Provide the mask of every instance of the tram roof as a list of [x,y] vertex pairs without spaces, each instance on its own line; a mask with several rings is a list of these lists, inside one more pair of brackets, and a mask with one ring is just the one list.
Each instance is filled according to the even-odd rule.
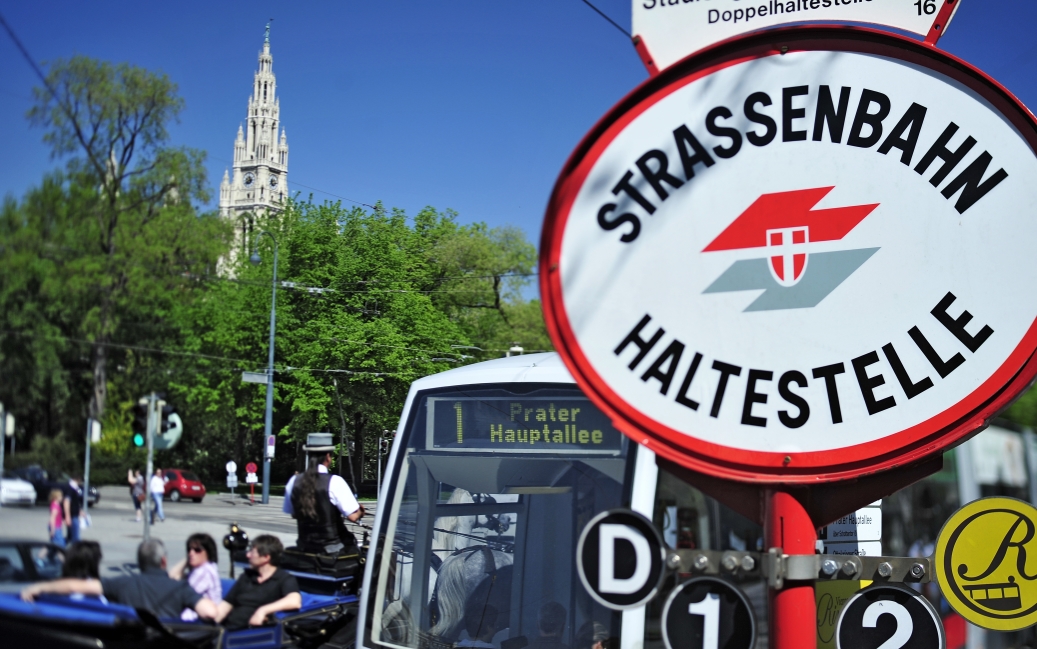
[[542,383],[576,383],[556,352],[549,352],[515,356],[487,361],[457,368],[425,377],[414,382],[412,392],[427,389],[460,385],[519,382]]

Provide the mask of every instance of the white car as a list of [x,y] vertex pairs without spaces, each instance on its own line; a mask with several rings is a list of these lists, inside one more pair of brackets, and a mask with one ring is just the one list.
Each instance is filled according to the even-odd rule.
[[31,483],[16,477],[9,473],[4,473],[0,479],[0,505],[27,505],[31,506],[35,504],[37,494],[35,489]]

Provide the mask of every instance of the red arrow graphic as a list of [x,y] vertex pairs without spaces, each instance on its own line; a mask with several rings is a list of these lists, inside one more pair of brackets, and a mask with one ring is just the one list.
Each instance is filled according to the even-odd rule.
[[808,226],[810,242],[839,240],[847,234],[880,204],[875,204],[816,210],[811,209],[835,187],[823,187],[762,195],[739,216],[705,248],[702,252],[762,247],[767,246],[766,231],[772,229]]

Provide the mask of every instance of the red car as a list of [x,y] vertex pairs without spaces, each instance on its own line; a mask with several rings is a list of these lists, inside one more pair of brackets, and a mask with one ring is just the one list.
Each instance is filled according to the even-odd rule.
[[206,493],[205,486],[193,472],[181,469],[173,468],[163,470],[163,475],[165,482],[165,497],[174,502],[189,498],[195,502],[201,502]]

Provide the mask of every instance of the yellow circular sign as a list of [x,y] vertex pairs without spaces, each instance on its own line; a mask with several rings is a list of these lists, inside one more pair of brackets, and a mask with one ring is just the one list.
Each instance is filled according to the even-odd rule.
[[1020,500],[1003,497],[993,497],[975,501],[964,506],[952,515],[940,532],[935,550],[935,570],[942,592],[952,607],[969,622],[985,628],[1006,631],[1022,629],[1037,623],[1037,508]]

